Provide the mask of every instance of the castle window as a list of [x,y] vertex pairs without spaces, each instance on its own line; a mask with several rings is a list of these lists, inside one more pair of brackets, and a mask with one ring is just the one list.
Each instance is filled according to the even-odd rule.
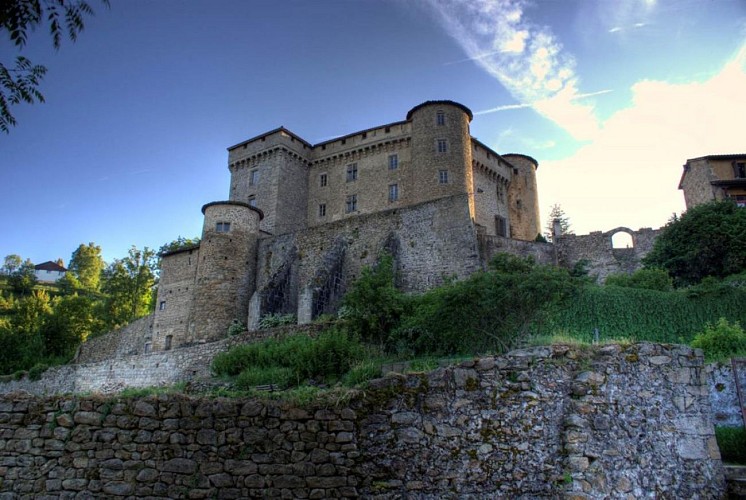
[[164,301],[160,301],[159,306],[159,310],[165,310],[166,308],[166,302]]
[[731,195],[727,197],[736,203],[738,207],[742,207],[742,208],[746,207],[746,195]]
[[258,184],[259,180],[259,169],[255,169],[250,171],[249,185],[251,186],[255,186]]
[[437,142],[437,152],[439,153],[443,153],[447,152],[447,141],[444,139],[438,139]]
[[388,159],[389,163],[389,170],[396,170],[398,167],[398,155],[396,154],[391,154],[393,155],[389,155]]
[[393,184],[389,185],[389,202],[393,202],[398,200],[399,196],[398,188],[398,184]]
[[346,213],[351,213],[357,211],[357,196],[358,195],[355,194],[347,196],[346,201]]
[[164,350],[170,350],[172,345],[172,340],[173,336],[171,335],[169,335],[165,337],[165,343]]
[[449,182],[448,179],[448,170],[439,170],[439,183],[442,184],[446,184]]
[[326,173],[323,173],[319,175],[319,183],[320,187],[326,187],[327,185],[328,180],[327,175]]
[[385,133],[390,133],[390,127],[386,126],[388,127],[385,127]]
[[230,222],[217,222],[216,225],[216,232],[230,232]]
[[496,235],[499,236],[507,237],[507,227],[506,218],[499,216],[495,216],[495,227]]
[[248,199],[248,204],[253,207],[256,207],[256,197],[252,195]]
[[735,178],[739,179],[743,179],[746,178],[746,163],[742,162],[734,162],[733,167],[734,165],[734,174]]
[[346,177],[346,181],[349,182],[353,182],[357,180],[357,176],[358,172],[357,167],[357,163],[353,163],[348,165],[347,164]]
[[438,111],[436,115],[436,125],[441,126],[445,125],[445,113],[442,111]]
[[318,209],[318,215],[320,218],[326,216],[326,204],[319,204]]

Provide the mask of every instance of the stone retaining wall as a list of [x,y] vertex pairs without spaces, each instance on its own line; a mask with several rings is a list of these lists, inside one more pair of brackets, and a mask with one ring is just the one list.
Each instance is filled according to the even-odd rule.
[[566,346],[538,347],[464,362],[426,374],[391,375],[375,381],[340,406],[299,408],[275,402],[240,399],[198,399],[169,395],[138,399],[8,397],[0,398],[0,498],[116,497],[223,498],[268,497],[299,498],[359,497],[396,498],[489,497],[512,498],[593,498],[612,497],[719,498],[724,491],[723,468],[715,442],[701,353],[686,347],[641,343],[624,348],[616,345],[579,350]]

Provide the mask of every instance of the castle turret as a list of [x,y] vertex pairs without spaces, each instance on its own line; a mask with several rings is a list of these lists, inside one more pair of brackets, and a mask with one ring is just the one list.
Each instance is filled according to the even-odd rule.
[[199,252],[199,258],[192,314],[190,319],[189,336],[191,341],[214,340],[225,336],[228,328],[234,321],[246,322],[249,299],[255,288],[255,267],[259,224],[263,216],[262,211],[243,202],[231,201],[220,201],[203,205],[204,223]]
[[[416,196],[415,203],[453,195],[471,193],[473,187],[472,166],[472,151],[469,124],[473,116],[468,108],[452,101],[428,101],[415,107],[408,112],[407,118],[412,124],[412,146],[413,170],[418,179],[419,191]],[[470,212],[474,217],[473,197],[470,197]]]
[[513,166],[513,173],[510,183],[508,194],[510,221],[510,236],[515,239],[533,241],[541,231],[536,174],[538,162],[529,156],[518,154],[506,154],[501,156]]

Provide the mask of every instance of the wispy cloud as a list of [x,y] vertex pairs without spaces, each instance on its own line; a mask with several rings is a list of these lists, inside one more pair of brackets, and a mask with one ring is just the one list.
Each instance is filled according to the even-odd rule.
[[[489,114],[502,111],[531,108],[541,104],[541,101],[533,104],[515,104],[503,105],[487,109],[474,112],[474,115],[480,115]],[[581,94],[577,94],[570,99],[575,101],[581,99],[606,94],[612,92],[611,88],[604,90]]]
[[[447,32],[459,43],[469,58],[497,79],[520,104],[507,106],[532,107],[538,112],[559,125],[576,138],[582,140],[591,139],[598,133],[599,125],[592,105],[579,101],[578,81],[573,57],[564,50],[562,45],[549,28],[535,25],[523,17],[527,0],[425,0]],[[500,106],[489,112],[520,108]]]

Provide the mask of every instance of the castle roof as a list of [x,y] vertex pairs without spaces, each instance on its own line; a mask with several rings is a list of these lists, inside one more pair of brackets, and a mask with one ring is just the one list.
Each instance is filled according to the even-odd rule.
[[67,270],[65,267],[61,266],[55,262],[49,261],[33,266],[35,270],[54,271],[62,272],[66,272]]
[[234,145],[227,148],[228,152],[229,151],[244,145],[269,136],[279,133],[284,133],[297,140],[307,147],[311,148],[315,147],[309,143],[298,135],[283,126],[274,129],[263,133]]
[[683,189],[683,183],[691,162],[702,160],[734,160],[744,158],[746,158],[746,153],[741,153],[739,154],[724,154],[708,155],[700,157],[695,158],[687,159],[686,163],[683,165],[683,169],[679,184],[678,189]]
[[473,118],[473,114],[471,110],[467,107],[462,104],[449,100],[431,100],[422,103],[414,107],[407,113],[406,118],[408,120],[410,120],[414,112],[426,106],[435,105],[451,105],[459,108],[465,112],[468,115],[470,122]]

